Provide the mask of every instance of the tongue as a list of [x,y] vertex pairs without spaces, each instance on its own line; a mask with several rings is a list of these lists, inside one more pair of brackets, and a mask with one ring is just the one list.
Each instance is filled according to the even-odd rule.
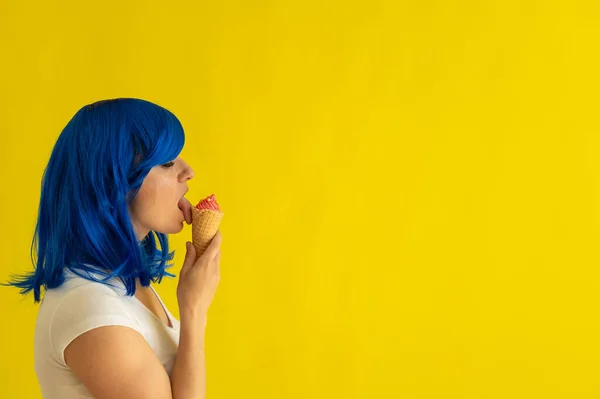
[[188,224],[192,222],[191,205],[191,204],[187,199],[183,198],[178,202],[178,207],[182,212],[186,221]]

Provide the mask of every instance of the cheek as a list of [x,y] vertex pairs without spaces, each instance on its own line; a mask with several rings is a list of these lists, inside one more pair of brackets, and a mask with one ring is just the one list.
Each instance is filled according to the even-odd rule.
[[156,204],[158,196],[158,187],[155,180],[148,176],[144,181],[131,205],[132,210],[134,214],[138,217],[142,217],[152,211]]
[[178,217],[181,212],[177,206],[178,199],[176,199],[178,191],[177,183],[168,178],[168,176],[159,176],[149,175],[144,181],[135,199],[132,204],[132,211],[137,221],[151,228],[159,231],[168,229]]
[[144,187],[144,191],[140,190],[138,209],[142,215],[141,216],[149,222],[156,223],[161,223],[165,220],[172,219],[174,211],[178,211],[177,203],[173,201],[177,193],[173,193],[173,186],[166,182],[158,180]]

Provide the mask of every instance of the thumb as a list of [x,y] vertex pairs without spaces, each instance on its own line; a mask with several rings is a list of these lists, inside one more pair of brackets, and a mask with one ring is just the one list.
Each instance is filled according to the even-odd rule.
[[185,274],[194,264],[196,259],[196,251],[194,245],[192,245],[190,241],[186,242],[186,253],[184,261],[184,263],[181,270],[181,274]]

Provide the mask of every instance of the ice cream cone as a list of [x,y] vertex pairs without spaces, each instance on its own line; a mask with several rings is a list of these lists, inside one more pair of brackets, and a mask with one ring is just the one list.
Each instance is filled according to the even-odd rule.
[[196,260],[202,255],[217,232],[218,228],[223,216],[223,213],[219,211],[211,209],[197,209],[196,207],[192,207],[192,242],[196,250]]

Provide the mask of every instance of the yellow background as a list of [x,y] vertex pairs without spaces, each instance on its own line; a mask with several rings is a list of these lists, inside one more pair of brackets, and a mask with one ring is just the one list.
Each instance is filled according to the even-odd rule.
[[[600,124],[598,120],[600,8],[597,1],[270,1],[164,2],[157,1],[49,2],[26,3],[13,0],[0,5],[0,130],[1,182],[0,279],[30,269],[29,250],[37,210],[41,175],[58,134],[79,107],[102,98],[140,97],[167,107],[180,118],[187,134],[183,156],[197,171],[188,197],[192,202],[214,191],[224,211],[221,283],[211,307],[206,340],[209,398],[546,398],[596,398],[600,396],[600,332],[598,291],[600,250]],[[0,288],[2,323],[0,330],[0,398],[40,398],[33,367],[33,332],[37,308],[31,296],[21,300],[14,288]],[[191,230],[189,226],[171,238],[178,271]],[[172,311],[178,316],[174,280],[168,280],[156,288]]]

